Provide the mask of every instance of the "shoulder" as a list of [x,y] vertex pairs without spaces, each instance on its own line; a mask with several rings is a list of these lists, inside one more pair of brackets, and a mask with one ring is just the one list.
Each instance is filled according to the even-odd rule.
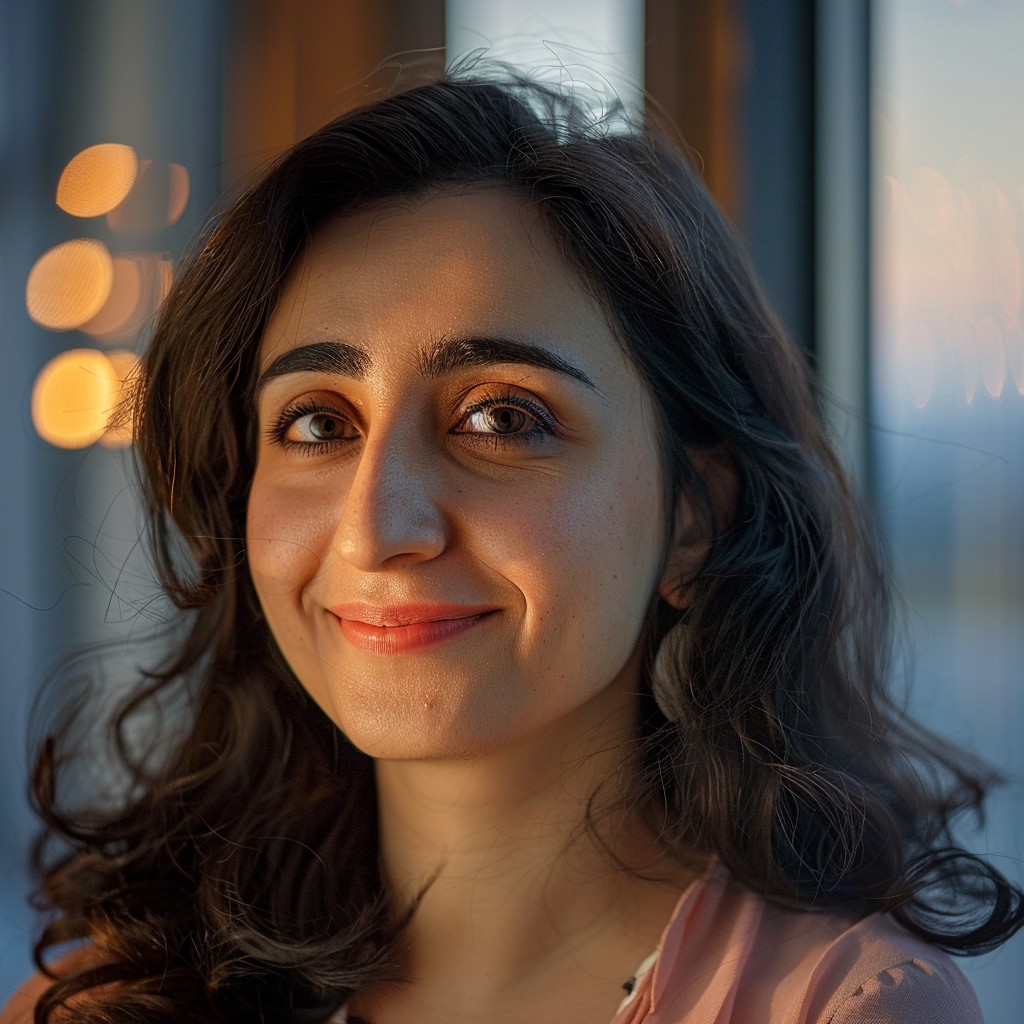
[[874,914],[847,929],[824,951],[811,976],[803,1002],[803,1019],[810,1024],[885,1024],[912,1021],[922,1024],[984,1024],[981,1011],[970,983],[950,956],[903,928],[887,914]]
[[13,993],[0,1011],[0,1024],[32,1024],[35,1007],[39,999],[54,981],[41,972],[37,972]]
[[58,958],[51,967],[53,977],[38,970],[14,992],[0,1010],[0,1024],[32,1024],[36,1006],[39,1000],[59,976],[96,965],[102,960],[92,945],[77,949]]
[[692,1020],[757,1021],[772,1024],[982,1024],[982,1016],[970,984],[949,956],[903,928],[890,915],[878,913],[861,918],[838,910],[796,910],[766,900],[718,871],[711,874],[687,894],[664,936],[650,994],[659,1021],[681,1024]]

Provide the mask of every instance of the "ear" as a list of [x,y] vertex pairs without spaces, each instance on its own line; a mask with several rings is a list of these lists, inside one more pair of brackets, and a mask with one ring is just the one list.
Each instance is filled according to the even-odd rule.
[[705,560],[716,535],[728,530],[735,520],[739,489],[739,480],[731,450],[723,443],[711,447],[688,451],[691,463],[708,490],[714,510],[713,519],[689,489],[681,494],[676,508],[668,557],[657,592],[667,603],[679,610],[688,607],[692,598],[690,582],[699,571]]

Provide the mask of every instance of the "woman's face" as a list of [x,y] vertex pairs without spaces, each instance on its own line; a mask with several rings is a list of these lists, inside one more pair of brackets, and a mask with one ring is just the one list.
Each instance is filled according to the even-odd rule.
[[322,228],[290,274],[261,344],[258,401],[259,451],[248,510],[248,552],[253,579],[273,635],[300,681],[355,745],[376,758],[475,757],[579,716],[608,692],[635,693],[641,628],[661,575],[665,548],[665,490],[651,402],[601,310],[560,255],[530,205],[499,189],[449,192],[340,219]]

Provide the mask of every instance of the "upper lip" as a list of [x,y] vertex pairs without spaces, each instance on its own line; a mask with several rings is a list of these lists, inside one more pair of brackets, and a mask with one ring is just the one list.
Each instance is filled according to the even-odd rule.
[[394,627],[426,622],[466,618],[495,610],[493,605],[467,605],[447,603],[409,603],[385,605],[373,605],[360,602],[351,602],[332,606],[328,610],[340,619],[360,622],[379,627]]

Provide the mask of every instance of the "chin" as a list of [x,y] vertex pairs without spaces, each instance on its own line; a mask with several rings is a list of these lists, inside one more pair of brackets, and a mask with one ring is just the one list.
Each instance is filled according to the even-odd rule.
[[332,707],[326,710],[353,745],[375,759],[400,760],[468,760],[495,751],[519,738],[523,733],[521,703],[508,699],[509,689],[502,685],[492,685],[487,693],[462,690],[449,682],[445,685],[418,684],[406,678],[399,682],[372,687],[369,692],[361,687],[332,688]]

